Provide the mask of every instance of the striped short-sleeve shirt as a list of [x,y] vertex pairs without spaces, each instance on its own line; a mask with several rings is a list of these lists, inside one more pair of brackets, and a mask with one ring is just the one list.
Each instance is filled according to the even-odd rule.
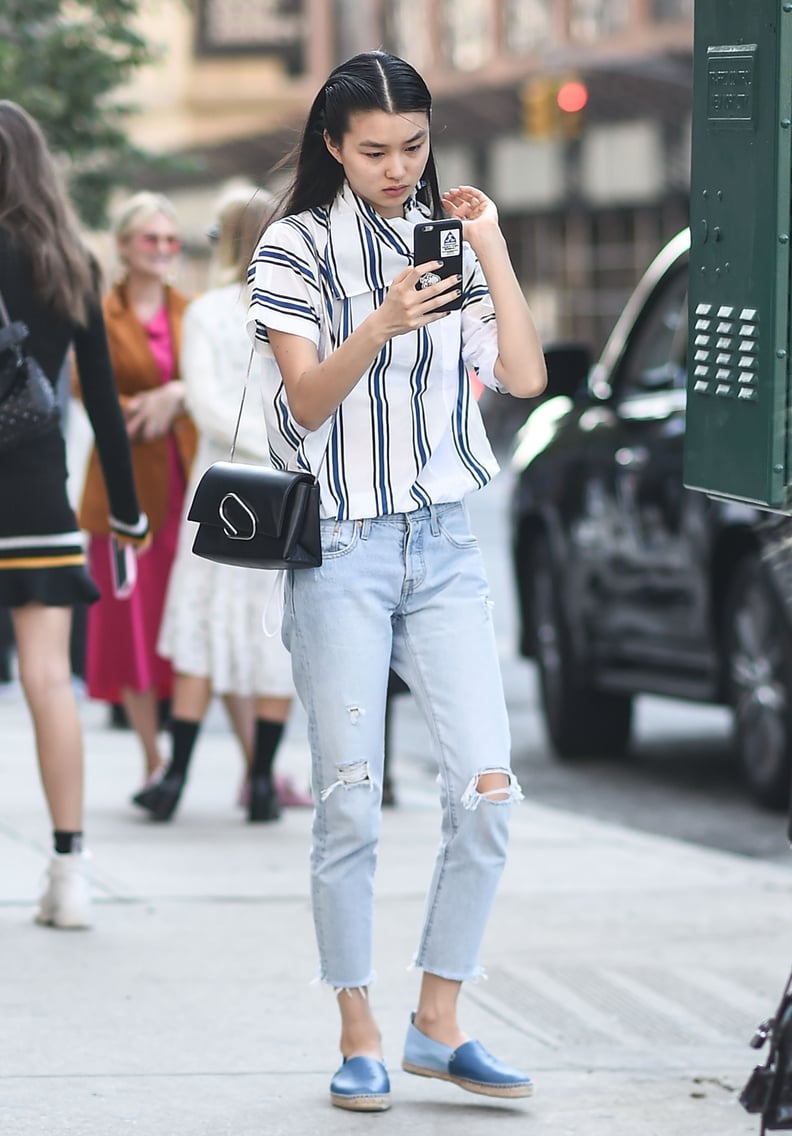
[[[342,519],[357,519],[414,510],[427,505],[456,500],[487,483],[498,470],[471,387],[469,370],[486,385],[499,390],[494,374],[497,346],[495,315],[484,276],[472,250],[464,244],[463,309],[428,326],[390,339],[331,418],[315,432],[306,432],[291,415],[285,390],[276,369],[266,371],[264,399],[271,458],[277,468],[309,469],[320,476],[322,515]],[[426,214],[413,202],[405,211],[405,218],[385,219],[346,187],[331,206],[284,218],[269,226],[250,264],[248,328],[258,352],[271,356],[268,337],[269,328],[300,336],[315,343],[321,361],[380,305],[392,280],[412,263],[412,229]]]

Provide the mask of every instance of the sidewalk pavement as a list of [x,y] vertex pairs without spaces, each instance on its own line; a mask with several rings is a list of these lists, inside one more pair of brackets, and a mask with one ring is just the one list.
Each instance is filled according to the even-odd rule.
[[[132,735],[106,728],[106,708],[83,701],[88,767],[87,813],[96,897],[94,931],[65,932],[37,927],[31,917],[50,843],[26,712],[18,691],[0,698],[0,1132],[5,1136],[120,1136],[269,1136],[350,1133],[375,1125],[387,1132],[487,1134],[530,1131],[538,1136],[723,1136],[758,1133],[758,1124],[735,1101],[757,1056],[746,1046],[756,1024],[774,1009],[792,960],[792,873],[785,866],[751,861],[605,824],[527,802],[515,810],[511,856],[483,951],[489,979],[463,989],[463,1024],[501,1058],[531,1071],[537,1085],[535,1098],[502,1104],[400,1071],[401,1046],[420,977],[407,969],[416,941],[439,827],[434,784],[424,764],[397,753],[399,806],[385,812],[378,883],[377,962],[380,980],[372,991],[392,1078],[393,1110],[369,1119],[330,1108],[327,1084],[338,1062],[334,996],[317,984],[307,876],[310,809],[289,809],[277,824],[249,826],[234,804],[242,765],[219,712],[213,711],[195,756],[193,775],[178,815],[169,826],[147,823],[127,802],[142,765]],[[304,727],[295,714],[279,764],[305,783],[308,763]]]

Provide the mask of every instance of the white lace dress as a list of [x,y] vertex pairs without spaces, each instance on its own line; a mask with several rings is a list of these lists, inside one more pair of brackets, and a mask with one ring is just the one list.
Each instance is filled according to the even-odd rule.
[[[262,628],[265,611],[268,629],[279,624],[281,579],[278,573],[218,564],[196,557],[191,550],[197,525],[183,518],[176,559],[172,569],[157,651],[170,660],[176,672],[209,677],[215,694],[293,696],[290,657],[281,642],[279,631],[268,637]],[[250,342],[245,329],[247,295],[243,286],[233,284],[207,292],[189,306],[184,316],[181,367],[188,406],[199,431],[200,439],[185,500],[187,510],[202,472],[215,461],[228,459],[250,352]],[[275,365],[255,356],[235,455],[238,460],[269,464],[265,423],[260,399],[257,367]]]

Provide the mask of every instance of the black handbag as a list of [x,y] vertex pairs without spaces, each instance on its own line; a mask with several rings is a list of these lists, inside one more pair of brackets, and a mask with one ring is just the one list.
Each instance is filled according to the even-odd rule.
[[313,475],[230,461],[215,462],[204,473],[196,489],[187,518],[199,524],[192,548],[194,554],[210,560],[238,566],[270,569],[318,567],[322,561],[319,521],[319,487]]
[[759,1026],[750,1043],[753,1048],[760,1050],[769,1039],[769,1051],[765,1064],[755,1067],[739,1098],[740,1103],[749,1113],[761,1115],[761,1135],[770,1130],[792,1130],[792,975],[790,975],[780,1003],[774,1016]]
[[23,348],[29,333],[27,326],[21,321],[11,321],[1,292],[0,294],[0,417],[0,452],[8,450],[39,434],[46,432],[59,423],[60,412],[54,388],[36,360]]
[[281,470],[233,461],[252,359],[251,353],[229,460],[214,463],[204,473],[197,486],[188,513],[188,519],[199,523],[192,547],[194,554],[210,560],[236,566],[275,570],[319,567],[322,562],[319,516],[319,485],[313,473]]

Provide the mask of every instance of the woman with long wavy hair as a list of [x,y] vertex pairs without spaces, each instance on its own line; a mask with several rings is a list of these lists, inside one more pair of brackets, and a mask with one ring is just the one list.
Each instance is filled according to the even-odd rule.
[[[87,570],[81,532],[68,499],[65,444],[57,422],[49,430],[0,452],[0,604],[11,609],[22,688],[33,720],[40,773],[54,833],[48,881],[36,914],[37,922],[66,929],[91,926],[90,899],[83,846],[83,748],[81,724],[71,681],[69,644],[73,605],[94,602],[100,593]],[[109,527],[121,543],[141,543],[147,538],[148,520],[138,507],[125,425],[116,393],[101,310],[97,269],[83,241],[40,127],[19,105],[0,100],[0,287],[12,321],[22,321],[30,331],[26,345],[54,386],[71,343],[79,363],[86,409],[94,432],[109,496]]]

